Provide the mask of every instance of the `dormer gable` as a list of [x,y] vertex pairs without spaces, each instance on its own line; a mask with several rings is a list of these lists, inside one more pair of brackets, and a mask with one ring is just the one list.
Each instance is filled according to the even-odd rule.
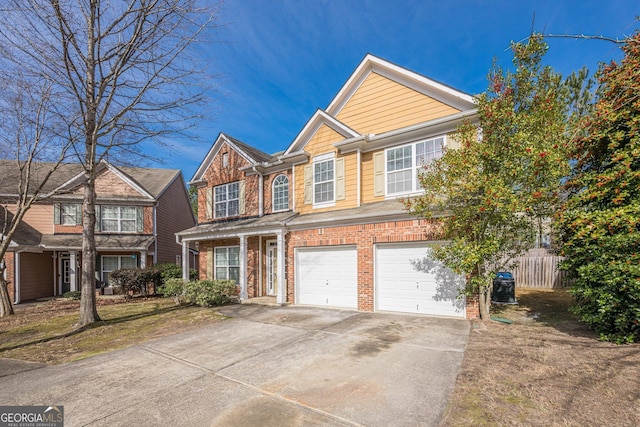
[[304,127],[285,152],[285,155],[303,151],[308,142],[309,142],[324,125],[339,134],[345,139],[353,138],[360,135],[358,133],[324,111],[318,109],[315,114],[310,118]]
[[[103,160],[96,166],[95,188],[97,199],[109,199],[128,198],[145,199],[151,201],[155,200],[155,197],[133,178],[115,166]],[[81,196],[83,192],[82,186],[84,182],[85,178],[84,172],[81,172],[58,187],[51,192],[53,194],[65,194]]]
[[203,182],[208,169],[209,169],[222,148],[226,146],[233,150],[243,159],[249,164],[256,164],[271,161],[273,157],[256,148],[252,147],[245,143],[229,136],[221,132],[191,179],[189,184],[197,184]]

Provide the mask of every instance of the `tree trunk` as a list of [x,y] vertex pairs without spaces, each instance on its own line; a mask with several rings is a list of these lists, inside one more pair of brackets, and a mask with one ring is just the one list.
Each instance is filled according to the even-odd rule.
[[96,199],[95,190],[95,167],[89,167],[86,173],[86,181],[84,185],[83,218],[82,270],[81,298],[79,328],[94,322],[100,320],[96,309],[95,264],[96,255],[95,242],[95,225],[96,221],[95,210],[95,203]]
[[479,290],[479,307],[480,315],[481,319],[485,320],[489,319],[490,315],[490,288],[485,286],[481,286]]
[[15,314],[12,305],[8,290],[8,282],[4,278],[5,271],[6,267],[4,262],[0,262],[0,317],[4,317]]

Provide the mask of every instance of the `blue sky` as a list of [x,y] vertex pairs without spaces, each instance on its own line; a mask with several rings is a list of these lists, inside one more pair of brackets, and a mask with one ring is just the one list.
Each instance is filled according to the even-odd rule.
[[[215,40],[206,46],[206,57],[217,88],[203,112],[206,116],[195,132],[201,140],[177,141],[172,152],[156,153],[166,161],[157,167],[182,169],[185,179],[189,180],[219,133],[223,132],[269,153],[285,149],[316,110],[325,108],[366,54],[370,53],[470,94],[482,92],[487,86],[486,75],[495,57],[502,66],[509,66],[511,58],[510,42],[524,39],[533,30],[550,34],[583,34],[622,38],[640,27],[634,16],[640,15],[640,2],[636,0],[530,1],[524,0],[226,0],[222,8]],[[619,47],[612,43],[603,41],[550,38],[546,62],[564,75],[585,65],[594,73],[599,63],[621,58]]]

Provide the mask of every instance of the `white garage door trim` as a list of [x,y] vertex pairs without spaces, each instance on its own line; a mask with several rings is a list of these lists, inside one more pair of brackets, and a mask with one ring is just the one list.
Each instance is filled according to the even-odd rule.
[[463,284],[461,277],[442,267],[429,265],[428,271],[420,269],[425,267],[426,254],[432,242],[409,242],[411,243],[375,244],[375,311],[388,311],[458,317],[464,318],[466,314],[464,297],[457,299],[458,291]]
[[353,246],[325,246],[319,247],[294,248],[295,263],[295,304],[351,308],[357,309],[358,304],[357,297],[357,248]]

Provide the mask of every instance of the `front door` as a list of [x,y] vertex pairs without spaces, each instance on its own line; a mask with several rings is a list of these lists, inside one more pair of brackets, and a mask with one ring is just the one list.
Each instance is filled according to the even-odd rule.
[[266,242],[267,247],[266,256],[267,257],[266,264],[266,294],[272,296],[277,295],[278,282],[277,273],[277,240],[270,240]]
[[69,254],[61,255],[60,274],[61,272],[61,283],[62,293],[70,291],[70,277],[71,267]]

